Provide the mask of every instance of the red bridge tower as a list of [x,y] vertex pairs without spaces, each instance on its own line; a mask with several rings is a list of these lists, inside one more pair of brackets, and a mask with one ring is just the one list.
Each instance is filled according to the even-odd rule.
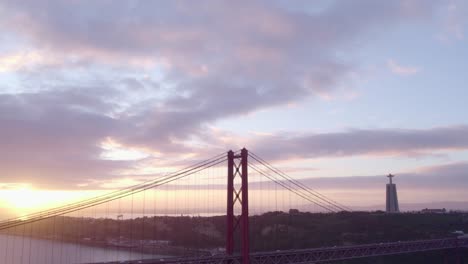
[[[240,155],[235,155],[233,151],[228,151],[228,167],[227,212],[227,225],[226,248],[226,252],[228,255],[232,255],[234,251],[235,241],[235,234],[240,232],[240,241],[243,264],[249,264],[249,236],[248,201],[248,151],[244,147],[241,151]],[[236,206],[241,206],[241,214],[237,216],[234,211]]]

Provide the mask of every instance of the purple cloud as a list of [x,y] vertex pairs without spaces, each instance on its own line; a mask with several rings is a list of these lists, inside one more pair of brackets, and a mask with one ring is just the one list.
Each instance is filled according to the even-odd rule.
[[[332,93],[336,84],[346,79],[356,66],[345,57],[338,57],[336,52],[354,49],[359,40],[370,34],[379,34],[380,28],[431,18],[435,7],[425,1],[391,1],[377,4],[373,1],[334,2],[323,10],[315,13],[290,9],[279,3],[267,1],[230,2],[226,1],[202,1],[195,5],[188,1],[163,2],[143,1],[114,2],[110,1],[4,1],[0,6],[2,13],[1,29],[29,47],[45,54],[54,54],[54,61],[72,62],[49,65],[44,70],[38,61],[34,69],[18,70],[20,85],[16,94],[0,94],[0,145],[8,151],[2,152],[4,180],[11,181],[21,179],[45,183],[58,182],[50,179],[66,179],[74,183],[85,177],[93,178],[113,176],[115,171],[132,166],[129,162],[106,161],[99,158],[101,150],[99,145],[105,138],[110,137],[124,144],[172,155],[190,152],[201,153],[201,149],[186,143],[192,140],[200,140],[207,145],[218,143],[207,130],[207,126],[219,120],[301,100],[314,95]],[[352,155],[393,151],[427,150],[417,131],[412,135],[411,131],[357,131],[348,133],[300,136],[289,139],[277,135],[278,144],[259,147],[273,138],[259,140],[254,147],[262,152],[302,155],[306,157]],[[144,79],[141,72],[147,67],[163,76],[157,81]],[[454,142],[442,138],[433,148],[453,148]],[[96,78],[103,70],[110,75],[103,80]],[[441,138],[453,132],[449,129],[435,136]],[[86,82],[86,90],[75,82]]]
[[41,186],[45,188],[59,186],[66,188],[75,188],[76,183],[80,183],[89,178],[111,176],[113,171],[129,165],[121,162],[106,161],[99,159],[99,142],[111,132],[120,126],[111,118],[80,109],[83,104],[88,108],[92,103],[98,110],[103,107],[95,98],[80,94],[74,89],[74,95],[69,93],[58,95],[54,93],[24,94],[20,96],[8,95],[0,95],[0,121],[2,129],[0,131],[0,145],[2,149],[0,153],[1,182],[30,182]]
[[269,136],[258,137],[253,143],[252,149],[255,149],[258,153],[271,159],[277,159],[293,157],[306,158],[351,156],[364,155],[408,155],[429,154],[433,151],[448,150],[466,150],[468,147],[468,126],[455,126],[453,127],[447,127],[428,129],[402,129],[368,130],[357,129],[345,132],[317,134],[309,133],[292,135],[288,134],[280,134]]

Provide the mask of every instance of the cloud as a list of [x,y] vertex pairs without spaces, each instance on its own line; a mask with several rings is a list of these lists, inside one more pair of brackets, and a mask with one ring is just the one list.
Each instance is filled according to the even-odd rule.
[[[463,190],[468,188],[468,162],[459,162],[418,168],[413,171],[404,171],[396,172],[395,182],[402,188],[409,190],[426,190],[431,189],[446,190]],[[321,177],[305,179],[301,181],[315,187],[323,189],[348,189],[352,190],[365,189],[383,189],[384,185],[388,182],[386,175],[380,175],[378,176],[355,176],[333,177]]]
[[41,65],[51,63],[50,61],[46,61],[46,58],[39,53],[35,52],[23,52],[21,53],[11,54],[0,56],[0,72],[5,72],[16,71],[24,68],[30,65],[41,64]]
[[[185,90],[187,85],[192,85],[191,89],[205,89],[210,92],[211,87],[204,88],[206,83],[217,83],[216,89],[223,91],[231,89],[256,89],[269,96],[261,97],[259,107],[276,103],[267,101],[277,94],[284,95],[277,90],[288,90],[289,98],[298,99],[311,95],[327,96],[339,80],[348,74],[353,65],[334,56],[335,48],[344,48],[361,36],[379,26],[430,17],[432,11],[429,4],[415,10],[407,1],[393,2],[377,5],[371,1],[362,1],[351,4],[337,2],[319,13],[293,12],[268,2],[254,1],[240,3],[209,1],[202,2],[195,6],[188,2],[155,3],[143,1],[121,2],[117,4],[109,2],[75,2],[64,4],[59,1],[5,1],[4,7],[8,14],[4,20],[5,28],[30,40],[33,45],[37,45],[63,56],[76,56],[96,61],[123,64],[136,59],[163,65],[170,81],[178,84],[175,93]],[[104,14],[94,10],[107,10]]]
[[468,20],[465,15],[468,10],[468,4],[464,1],[454,0],[450,1],[446,7],[442,9],[442,22],[441,20],[442,28],[442,33],[438,34],[438,38],[446,42],[453,38],[459,40],[463,40],[465,37],[465,32],[468,25]]
[[[152,1],[27,1],[7,1],[0,3],[1,16],[0,29],[6,35],[42,55],[25,57],[16,51],[2,55],[4,70],[14,71],[19,82],[16,93],[0,95],[0,141],[7,151],[2,152],[5,181],[23,179],[57,186],[61,180],[74,185],[86,178],[115,177],[121,169],[131,169],[137,161],[100,160],[102,143],[109,137],[122,146],[151,153],[163,153],[168,158],[195,153],[196,157],[206,152],[206,144],[224,152],[226,144],[217,146],[208,127],[214,122],[234,116],[240,116],[271,107],[289,104],[314,96],[328,97],[353,71],[356,63],[336,55],[338,50],[347,50],[354,47],[355,42],[397,24],[430,19],[436,6],[425,1],[390,1],[378,4],[374,1],[334,2],[319,12],[310,12],[287,8],[273,1],[201,1],[194,5],[189,1],[156,2]],[[284,147],[292,153],[293,148],[283,139]],[[165,163],[156,157],[151,157],[158,164]],[[332,151],[315,154],[330,155]],[[361,152],[356,148],[351,154]],[[200,147],[192,142],[200,142]]]
[[422,70],[418,67],[410,66],[402,66],[392,59],[389,59],[387,63],[388,68],[394,73],[400,75],[408,76],[409,75],[413,75],[420,72]]
[[419,174],[433,175],[448,176],[453,176],[467,178],[468,176],[468,162],[459,162],[457,163],[452,163],[441,165],[429,166],[417,169],[414,173]]
[[328,133],[317,134],[313,133],[305,133],[301,134],[289,133],[279,133],[273,136],[265,136],[254,139],[251,145],[251,149],[256,151],[261,155],[270,159],[303,158],[336,157],[366,155],[414,155],[431,154],[432,152],[445,151],[464,150],[468,149],[468,126],[455,126],[451,127],[447,127],[427,129],[401,129],[367,130],[357,129],[344,132]]
[[[182,142],[172,142],[170,128],[153,134],[154,138],[150,138],[145,142],[140,142],[138,136],[139,123],[134,117],[125,115],[113,117],[115,105],[114,98],[121,96],[115,93],[111,96],[105,92],[101,94],[95,93],[94,87],[74,87],[74,89],[68,89],[15,94],[0,94],[0,145],[2,149],[0,156],[0,184],[11,184],[31,183],[35,188],[53,189],[58,188],[67,189],[84,188],[88,189],[101,188],[101,184],[132,175],[145,178],[150,176],[140,175],[156,169],[165,170],[193,163],[199,160],[199,156],[207,157],[214,152],[200,150],[196,147],[185,146]],[[195,152],[190,159],[185,159],[182,165],[176,161],[191,152]],[[164,157],[160,157],[160,153],[164,153]],[[143,164],[145,172],[141,171]]]
[[[394,172],[396,176],[393,181],[397,184],[399,202],[401,210],[419,210],[425,208],[429,208],[468,209],[466,202],[468,199],[468,194],[466,190],[468,187],[468,162],[464,161],[463,162],[444,164],[427,167],[422,167],[412,171],[402,171]],[[385,186],[388,181],[386,175],[358,176],[326,177],[324,174],[323,177],[305,178],[301,178],[300,181],[311,188],[348,206],[356,210],[383,210],[385,207]],[[276,184],[269,182],[255,183],[248,183],[252,190],[269,188],[274,189]]]
[[106,161],[98,159],[100,151],[98,144],[101,138],[106,136],[113,130],[118,129],[119,125],[111,118],[81,110],[77,107],[84,101],[89,108],[91,102],[95,103],[97,109],[103,105],[97,105],[96,98],[89,98],[85,95],[71,95],[67,98],[63,95],[57,98],[52,94],[27,94],[20,96],[0,95],[0,123],[2,128],[0,132],[0,144],[3,148],[0,154],[1,182],[29,182],[46,188],[60,186],[64,188],[74,188],[75,184],[85,181],[90,178],[96,178],[110,176],[114,171],[129,165],[123,162]]

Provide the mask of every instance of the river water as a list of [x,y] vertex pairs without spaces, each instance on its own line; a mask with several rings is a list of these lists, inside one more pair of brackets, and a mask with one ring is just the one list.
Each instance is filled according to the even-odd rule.
[[112,248],[101,248],[69,243],[63,243],[40,239],[9,235],[0,235],[0,263],[5,264],[60,264],[83,263],[103,262],[142,259],[154,259],[165,258],[165,256],[144,254],[130,251]]

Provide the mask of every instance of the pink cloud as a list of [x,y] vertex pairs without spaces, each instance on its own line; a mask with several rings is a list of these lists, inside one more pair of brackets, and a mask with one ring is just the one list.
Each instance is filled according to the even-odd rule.
[[[413,16],[414,10],[397,1],[390,1],[377,4],[373,1],[347,2],[335,2],[320,12],[310,13],[281,8],[273,2],[201,1],[196,5],[186,2],[123,1],[118,3],[95,1],[27,1],[5,1],[0,4],[0,9],[5,10],[0,26],[3,32],[27,41],[29,46],[54,55],[53,59],[62,62],[71,56],[100,67],[86,67],[78,73],[68,65],[58,65],[56,69],[46,71],[41,67],[50,58],[46,55],[37,60],[37,75],[25,72],[24,85],[38,84],[44,90],[39,93],[0,97],[0,124],[9,128],[0,130],[0,138],[5,147],[12,143],[16,152],[5,154],[4,167],[9,169],[10,180],[20,175],[47,184],[63,179],[79,184],[86,174],[89,178],[112,177],[116,170],[127,169],[135,164],[118,161],[101,160],[99,144],[109,136],[132,148],[148,148],[149,152],[161,152],[167,158],[191,152],[200,154],[204,151],[185,142],[200,140],[204,144],[213,146],[220,142],[216,149],[223,151],[238,138],[225,135],[217,140],[212,138],[207,126],[223,119],[247,114],[270,107],[295,103],[313,95],[331,99],[337,86],[354,68],[354,63],[343,61],[336,56],[336,48],[345,49],[376,28],[389,27],[399,22],[425,19],[431,16],[433,7],[429,4],[417,9],[418,16]],[[143,85],[144,81],[132,76],[158,66],[163,68],[161,75],[168,87]],[[83,90],[75,85],[82,75],[91,79],[92,88]],[[136,87],[142,100],[134,103],[135,89],[124,93],[122,86]],[[92,79],[103,70],[111,73],[104,81]],[[123,86],[113,79],[123,75],[131,75]],[[331,150],[316,155],[329,155],[334,152],[352,155],[360,151],[343,152]],[[25,169],[23,159],[27,153],[30,160],[30,168]],[[79,75],[69,79],[63,72]],[[37,172],[43,172],[42,177],[35,177]],[[128,66],[136,66],[131,73]]]
[[390,58],[387,62],[387,65],[391,72],[392,72],[399,75],[405,75],[403,76],[413,75],[420,72],[421,70],[421,68],[413,66],[404,66],[400,64],[398,64],[395,60],[391,59]]
[[353,130],[341,132],[329,133],[301,133],[303,134],[280,133],[270,136],[254,138],[249,145],[261,155],[266,156],[271,159],[306,158],[334,157],[357,156],[367,155],[376,156],[415,156],[440,154],[444,151],[458,151],[468,149],[468,126],[455,126],[451,127],[443,127],[428,129],[396,129],[374,130]]

